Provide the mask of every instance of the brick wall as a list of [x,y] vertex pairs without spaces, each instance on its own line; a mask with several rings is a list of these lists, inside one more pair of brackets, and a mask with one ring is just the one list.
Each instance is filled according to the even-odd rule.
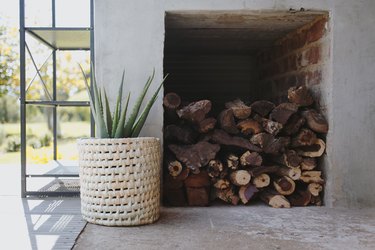
[[319,90],[325,76],[325,71],[327,59],[329,55],[329,45],[325,35],[327,32],[327,18],[323,17],[289,34],[276,42],[273,47],[258,54],[257,58],[259,70],[260,83],[259,90],[263,97],[278,102],[286,101],[286,92],[289,87],[299,85],[305,85],[312,89],[315,95],[319,96]]

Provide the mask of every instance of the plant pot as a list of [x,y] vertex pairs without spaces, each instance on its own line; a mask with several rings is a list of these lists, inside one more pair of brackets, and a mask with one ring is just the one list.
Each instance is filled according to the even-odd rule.
[[99,139],[92,138],[82,139],[78,140],[80,179],[81,213],[84,219],[91,223],[109,226],[130,226],[148,224],[155,222],[159,218],[160,204],[160,180],[161,158],[160,142],[158,138],[145,137],[143,138]]

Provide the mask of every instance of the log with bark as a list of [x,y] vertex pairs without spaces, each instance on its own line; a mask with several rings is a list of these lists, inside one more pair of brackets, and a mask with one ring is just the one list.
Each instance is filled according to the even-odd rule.
[[253,111],[263,117],[265,117],[275,108],[275,104],[271,102],[264,100],[259,100],[261,101],[256,101],[251,104],[250,106],[252,110]]
[[191,145],[183,145],[171,144],[167,147],[175,154],[176,158],[193,171],[207,165],[210,160],[215,159],[217,153],[220,149],[220,146],[217,144],[212,144],[208,142],[198,142],[197,144]]
[[224,109],[218,116],[218,122],[220,126],[220,128],[230,134],[238,134],[239,132],[234,117],[233,110],[231,109]]
[[306,206],[310,203],[311,199],[311,193],[305,190],[297,190],[296,192],[289,196],[288,195],[288,199],[291,205],[294,206]]
[[166,126],[164,130],[164,137],[166,141],[170,142],[174,142],[186,144],[193,144],[196,140],[197,136],[196,132],[193,131],[193,129],[187,126],[180,126],[172,124],[167,126]]
[[306,122],[309,128],[318,133],[327,133],[328,131],[328,123],[322,114],[319,113],[315,110],[312,109],[302,112],[303,117],[306,119]]
[[237,126],[240,130],[242,134],[246,135],[257,134],[263,131],[263,128],[259,122],[255,120],[251,119],[245,119],[247,120],[243,120],[238,123]]
[[301,170],[306,171],[310,170],[314,170],[315,169],[317,165],[316,158],[306,157],[304,157],[300,165],[301,166]]
[[254,145],[249,141],[244,138],[236,136],[230,136],[229,134],[222,130],[214,130],[213,134],[211,136],[212,141],[213,141],[218,144],[228,146],[232,146],[257,152],[261,152],[262,150],[258,147]]
[[236,99],[236,100],[229,102],[226,103],[225,106],[227,109],[231,109],[233,111],[233,115],[238,119],[245,119],[249,117],[251,113],[251,108],[244,103],[239,99]]
[[262,157],[259,153],[255,152],[246,151],[245,153],[241,155],[240,160],[241,165],[244,166],[261,166],[261,165],[263,161]]
[[282,195],[278,193],[274,190],[270,189],[265,189],[260,193],[260,197],[264,202],[272,207],[277,208],[290,208],[290,202]]
[[298,87],[291,87],[288,91],[288,100],[291,102],[296,104],[300,106],[307,106],[312,105],[314,101],[312,96],[308,89],[304,86],[300,86]]
[[217,159],[214,159],[209,161],[207,169],[208,175],[212,178],[219,177],[221,173],[224,169],[224,167],[221,161]]
[[240,199],[238,195],[236,195],[232,188],[228,188],[226,189],[216,189],[216,196],[220,199],[228,203],[235,205],[237,205]]
[[187,198],[189,206],[207,206],[209,205],[210,183],[210,179],[206,171],[201,171],[199,174],[191,175],[187,178],[184,182],[186,189]]
[[271,119],[280,123],[283,125],[287,123],[288,119],[295,113],[296,113],[298,109],[298,105],[297,105],[293,103],[282,103],[277,106],[277,107],[273,109],[270,115],[270,117]]
[[238,168],[239,164],[239,157],[232,153],[231,153],[226,156],[227,167],[232,170],[236,170]]
[[277,179],[273,182],[274,187],[277,192],[283,195],[291,195],[295,190],[295,186],[296,188],[295,182],[290,178],[286,176],[284,176]]
[[313,183],[324,184],[324,180],[321,178],[322,172],[320,171],[303,171],[301,174],[300,180],[301,180],[306,183]]
[[240,199],[243,204],[247,204],[251,199],[255,197],[256,193],[259,191],[256,186],[252,185],[253,184],[249,184],[245,186],[241,186],[239,190],[239,197]]
[[324,141],[321,139],[317,139],[314,143],[313,145],[299,147],[297,152],[298,152],[299,155],[307,157],[318,157],[322,156],[325,151],[326,146]]
[[203,133],[207,133],[215,128],[217,121],[215,118],[209,117],[211,118],[206,118],[199,122],[197,126],[198,128],[198,132]]
[[211,101],[207,100],[202,100],[200,101],[194,102],[182,108],[177,110],[177,115],[182,119],[188,120],[189,121],[193,123],[198,123],[202,121],[204,119],[211,109],[212,103],[211,105]]
[[293,180],[299,180],[301,176],[301,169],[299,168],[280,167],[279,167],[277,171],[276,172],[277,175],[282,176],[286,176],[292,179]]

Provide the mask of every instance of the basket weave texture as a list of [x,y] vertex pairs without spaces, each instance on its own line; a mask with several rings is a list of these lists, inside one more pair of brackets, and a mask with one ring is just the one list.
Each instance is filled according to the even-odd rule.
[[81,210],[83,218],[91,223],[110,226],[130,226],[148,224],[152,223],[159,218],[160,206],[160,175],[161,157],[160,142],[158,138],[145,137],[141,138],[101,139],[90,138],[78,140],[80,175]]

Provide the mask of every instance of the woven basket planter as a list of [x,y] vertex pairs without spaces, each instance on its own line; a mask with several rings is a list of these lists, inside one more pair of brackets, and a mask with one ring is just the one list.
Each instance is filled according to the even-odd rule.
[[153,223],[159,218],[160,204],[160,174],[161,160],[160,141],[156,138],[133,138],[111,139],[100,139],[91,138],[87,139],[78,139],[80,175],[81,209],[83,218],[91,223],[109,226],[133,226]]

